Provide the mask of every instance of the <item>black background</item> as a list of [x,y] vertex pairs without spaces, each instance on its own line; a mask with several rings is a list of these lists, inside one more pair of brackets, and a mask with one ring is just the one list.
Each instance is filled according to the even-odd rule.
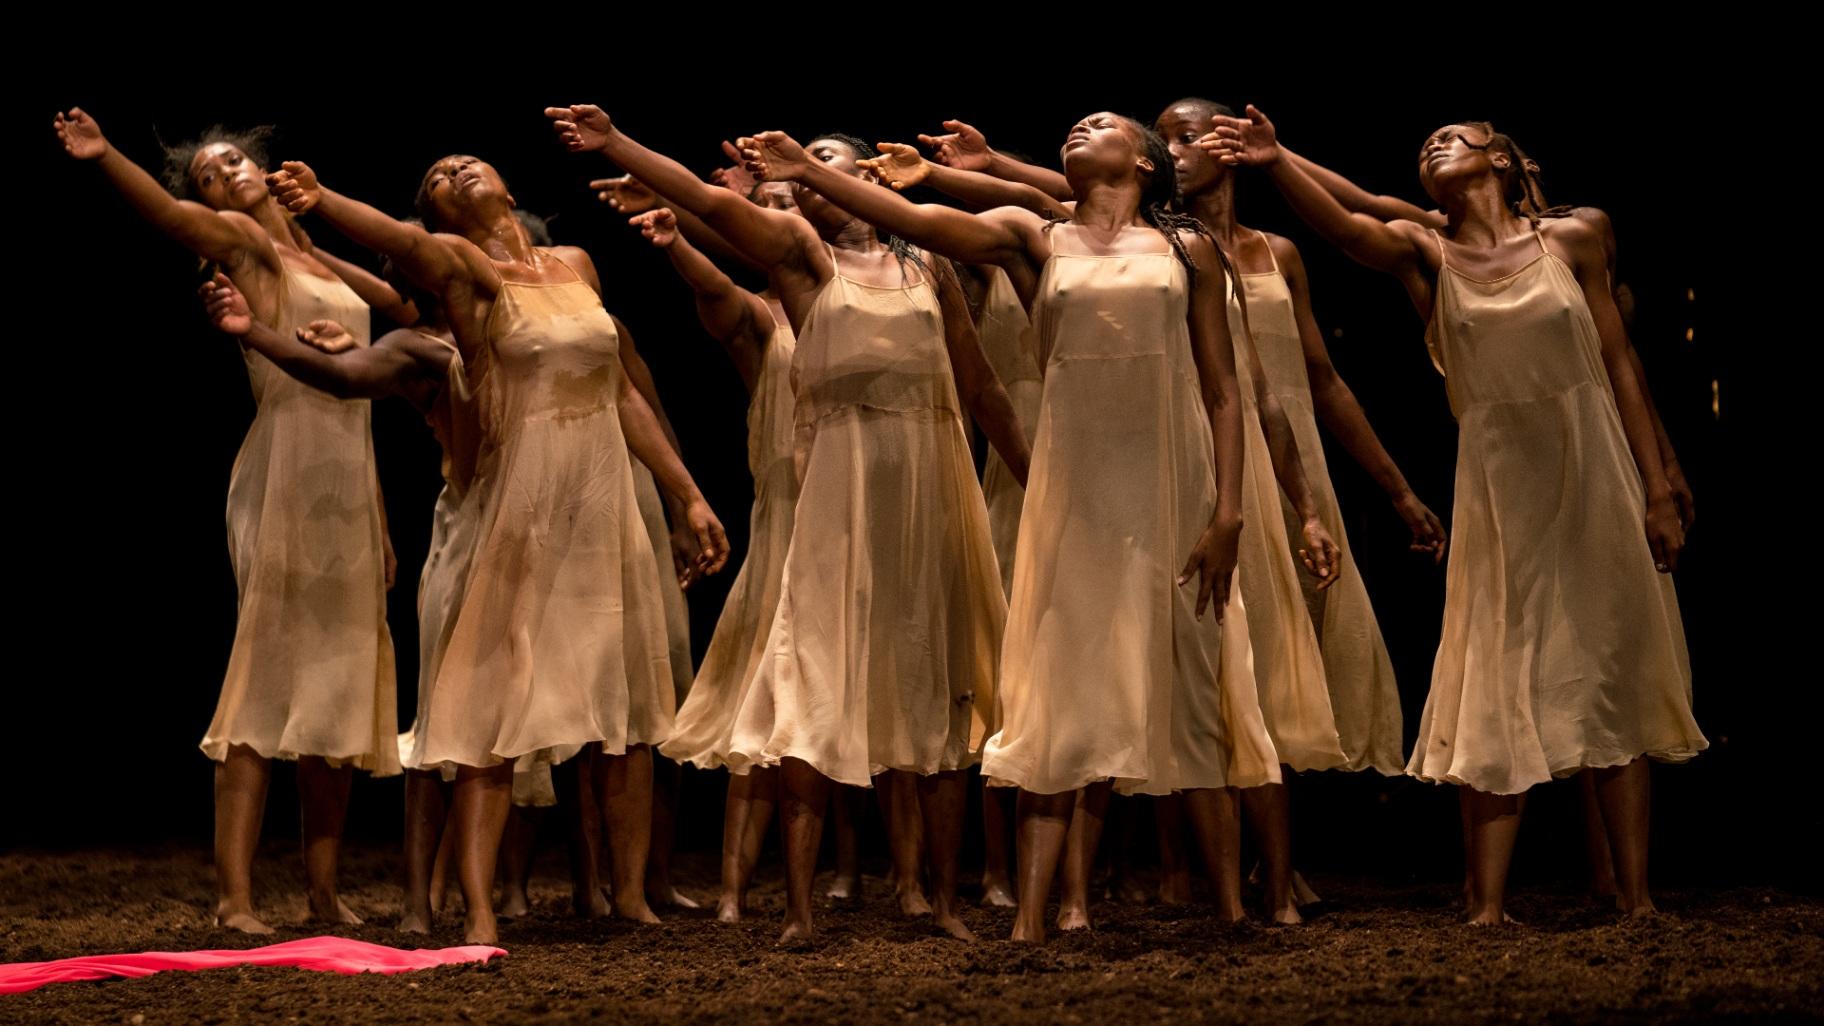
[[[243,63],[132,75],[72,67],[33,83],[13,124],[31,266],[48,270],[14,346],[14,439],[25,479],[11,506],[25,572],[14,572],[18,754],[0,843],[45,847],[206,840],[210,827],[210,764],[194,747],[210,717],[234,628],[235,592],[224,543],[223,504],[229,470],[253,408],[239,354],[208,327],[194,298],[196,260],[137,220],[92,168],[65,159],[49,127],[54,110],[81,104],[128,157],[156,166],[160,142],[185,140],[211,124],[279,126],[273,159],[305,159],[334,187],[403,217],[425,166],[448,152],[474,153],[498,166],[522,207],[547,217],[557,241],[587,247],[602,275],[606,305],[631,327],[682,441],[686,461],[743,552],[747,518],[743,390],[729,363],[696,324],[687,293],[666,264],[583,186],[610,169],[599,158],[563,153],[540,113],[546,103],[600,102],[629,133],[705,174],[722,163],[717,141],[768,127],[903,141],[951,116],[979,125],[995,145],[1053,165],[1064,134],[1080,115],[1107,108],[1149,121],[1169,101],[1190,93],[1267,109],[1289,145],[1374,189],[1420,201],[1414,159],[1425,134],[1447,120],[1486,119],[1517,138],[1543,167],[1549,199],[1607,208],[1621,240],[1621,276],[1637,293],[1636,343],[1701,510],[1678,582],[1694,670],[1697,715],[1714,747],[1690,765],[1656,770],[1654,873],[1662,880],[1794,879],[1804,859],[1796,838],[1816,814],[1791,804],[1805,726],[1789,699],[1817,676],[1773,671],[1774,568],[1747,543],[1766,494],[1742,466],[1762,446],[1758,386],[1724,303],[1718,256],[1717,237],[1716,184],[1670,154],[1699,136],[1712,97],[1689,69],[1702,62],[1694,41],[1637,54],[1627,73],[1564,67],[1550,54],[1472,62],[1295,59],[1223,60],[1220,70],[1104,65],[1070,48],[1035,41],[975,57],[964,85],[851,62],[760,77],[670,59],[537,76],[428,63],[407,75],[386,68],[269,82]],[[1294,221],[1266,182],[1248,173],[1237,191],[1243,222],[1290,236],[1302,248],[1333,359],[1420,496],[1448,521],[1456,431],[1409,302],[1395,282],[1351,264]],[[1295,785],[1300,864],[1397,876],[1447,876],[1459,865],[1453,794],[1412,780],[1325,776]],[[1423,703],[1440,619],[1443,571],[1406,552],[1404,529],[1372,482],[1335,446],[1326,452],[1351,540],[1399,673],[1409,740]],[[402,573],[390,601],[402,724],[409,721],[416,681],[414,587],[439,483],[435,442],[407,404],[389,399],[374,404],[375,447]],[[1579,845],[1574,787],[1538,788],[1520,854],[1522,873],[1571,874]],[[375,841],[398,836],[401,783],[358,779],[348,834]],[[721,823],[718,775],[688,774],[683,847],[712,850]],[[733,574],[692,591],[693,648],[700,657]],[[295,801],[282,768],[269,806],[268,838],[295,836]],[[306,223],[318,245],[371,266],[376,262],[320,224]]]

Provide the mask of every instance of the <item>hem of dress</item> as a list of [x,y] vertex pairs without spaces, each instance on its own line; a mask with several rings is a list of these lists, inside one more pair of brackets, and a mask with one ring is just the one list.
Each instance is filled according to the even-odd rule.
[[1115,792],[1124,796],[1142,795],[1153,796],[1165,796],[1191,790],[1234,788],[1244,790],[1282,782],[1282,777],[1276,766],[1256,780],[1252,776],[1241,779],[1228,779],[1219,783],[1184,783],[1173,786],[1154,786],[1150,780],[1139,778],[1125,778],[1113,775],[1087,775],[1080,782],[1053,790],[1034,790],[1011,778],[991,775],[984,771],[983,780],[987,786],[1020,788],[1034,794],[1053,795],[1075,791],[1089,785],[1106,781],[1112,781]]
[[1603,769],[1626,765],[1640,758],[1647,758],[1657,762],[1676,763],[1687,762],[1709,747],[1707,740],[1700,739],[1695,745],[1687,743],[1678,746],[1641,751],[1600,754],[1586,753],[1576,763],[1551,768],[1547,778],[1529,780],[1523,783],[1518,790],[1500,790],[1479,787],[1474,783],[1453,773],[1434,775],[1408,768],[1407,775],[1428,783],[1466,786],[1484,793],[1499,795],[1519,795],[1538,785],[1569,777],[1586,769]]
[[452,758],[404,765],[407,770],[441,770],[446,766],[485,768],[499,765],[509,759],[515,760],[515,772],[529,771],[541,765],[557,766],[576,756],[591,745],[602,744],[604,753],[613,756],[624,755],[630,747],[646,745],[656,749],[663,743],[659,740],[629,737],[612,750],[606,747],[607,738],[595,737],[586,740],[539,746],[514,753],[491,751],[482,762],[466,762]]
[[923,776],[969,769],[980,762],[981,752],[967,752],[958,765],[945,765],[952,760],[942,758],[936,766],[895,765],[870,762],[869,775],[859,781],[831,773],[817,761],[793,750],[778,752],[763,752],[756,756],[732,750],[726,757],[726,764],[732,774],[744,774],[755,768],[776,768],[788,757],[805,763],[820,774],[837,783],[861,787],[871,787],[873,776],[893,769]]
[[329,766],[337,768],[348,766],[370,773],[373,777],[380,778],[402,774],[404,766],[396,760],[389,762],[379,753],[373,751],[344,755],[333,755],[316,752],[303,752],[280,749],[268,751],[257,743],[219,738],[206,738],[197,746],[212,762],[225,762],[229,748],[237,745],[253,749],[260,757],[268,760],[295,761],[303,757],[322,758]]

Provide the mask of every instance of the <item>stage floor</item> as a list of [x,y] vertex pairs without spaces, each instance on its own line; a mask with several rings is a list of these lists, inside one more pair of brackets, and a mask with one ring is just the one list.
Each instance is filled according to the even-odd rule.
[[[1065,935],[1041,950],[1006,942],[1010,911],[971,907],[964,917],[985,940],[970,947],[900,917],[883,882],[870,877],[862,904],[819,908],[819,937],[806,951],[773,949],[783,897],[777,866],[763,866],[747,921],[718,925],[709,910],[669,913],[657,928],[571,918],[561,852],[547,850],[533,883],[534,915],[502,924],[500,943],[511,955],[492,964],[359,978],[268,967],[168,973],[140,980],[60,984],[0,999],[0,1022],[132,1023],[297,1022],[313,1025],[420,1022],[735,1021],[1072,1024],[1138,1020],[1274,1023],[1824,1021],[1824,902],[1766,889],[1661,891],[1658,919],[1627,923],[1575,894],[1523,885],[1509,909],[1527,925],[1481,929],[1459,925],[1451,886],[1396,887],[1318,876],[1312,883],[1328,901],[1303,928],[1213,925],[1201,904],[1178,908],[1100,903],[1096,932]],[[0,961],[34,961],[79,954],[253,946],[265,942],[210,927],[211,876],[203,849],[0,854]],[[429,941],[392,932],[399,897],[395,853],[374,847],[347,856],[345,899],[370,924],[337,933],[401,947],[460,945],[459,919],[447,912]],[[294,850],[265,850],[256,871],[259,908],[283,940],[320,933],[303,924],[302,862]],[[714,898],[710,860],[689,858],[681,865],[684,890],[709,906]]]

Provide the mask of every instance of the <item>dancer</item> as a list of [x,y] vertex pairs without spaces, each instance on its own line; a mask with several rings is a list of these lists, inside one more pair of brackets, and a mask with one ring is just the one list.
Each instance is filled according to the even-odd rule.
[[[297,760],[311,918],[350,925],[361,921],[337,896],[337,861],[353,768],[385,776],[398,772],[393,656],[384,612],[390,551],[374,467],[368,403],[338,401],[277,371],[262,355],[243,351],[257,409],[230,476],[227,510],[230,554],[238,590],[237,624],[221,696],[200,748],[215,762],[216,923],[245,933],[271,933],[252,908],[251,878],[273,758]],[[380,279],[316,249],[292,216],[266,196],[260,133],[229,133],[219,128],[167,154],[171,192],[109,144],[95,119],[77,107],[54,118],[54,129],[69,156],[93,163],[141,217],[202,259],[218,265],[247,295],[261,324],[298,325],[329,316],[348,325],[357,345],[366,345],[369,306],[407,324],[417,313]]]
[[489,898],[516,758],[558,763],[588,744],[601,746],[594,781],[610,836],[615,913],[629,919],[656,922],[642,892],[651,823],[651,745],[668,733],[673,707],[658,577],[650,540],[634,516],[636,497],[627,453],[630,447],[685,508],[701,547],[700,572],[718,571],[727,554],[720,527],[617,358],[619,332],[599,300],[593,265],[580,250],[535,248],[512,213],[513,199],[495,169],[471,156],[451,156],[434,163],[419,188],[419,214],[436,236],[320,186],[309,167],[292,162],[268,178],[271,190],[294,213],[312,209],[351,238],[392,258],[415,283],[440,297],[484,410],[483,470],[469,501],[481,503],[469,586],[455,613],[448,646],[409,765],[425,768],[454,763],[458,860],[470,942],[490,942],[498,932]]
[[[995,650],[1004,614],[980,491],[968,459],[959,412],[970,408],[1021,477],[1028,456],[1019,424],[980,349],[953,274],[801,189],[796,194],[802,217],[762,209],[698,180],[682,167],[634,142],[597,107],[549,109],[560,138],[574,151],[599,151],[764,266],[798,337],[795,457],[801,492],[766,660],[737,717],[730,765],[781,765],[789,896],[782,943],[810,936],[810,888],[830,780],[863,785],[881,769],[917,774],[934,878],[930,906],[936,924],[956,937],[972,936],[953,905],[964,793],[963,769],[975,756],[994,710]],[[857,141],[825,135],[812,142],[820,157],[854,177],[868,150]]]
[[1592,767],[1622,891],[1618,905],[1630,915],[1654,911],[1647,885],[1648,768],[1645,757],[1682,762],[1708,746],[1691,715],[1690,675],[1677,599],[1668,572],[1675,567],[1684,537],[1609,286],[1604,240],[1577,218],[1541,218],[1525,208],[1529,172],[1509,138],[1470,124],[1445,125],[1427,138],[1419,153],[1420,182],[1447,216],[1443,230],[1351,213],[1278,149],[1271,123],[1251,105],[1245,118],[1221,118],[1201,143],[1227,163],[1263,167],[1299,215],[1358,262],[1397,276],[1427,323],[1427,342],[1445,380],[1461,432],[1442,640],[1409,774],[1463,787],[1472,888],[1471,923],[1503,922],[1506,877],[1525,793],[1534,784]]

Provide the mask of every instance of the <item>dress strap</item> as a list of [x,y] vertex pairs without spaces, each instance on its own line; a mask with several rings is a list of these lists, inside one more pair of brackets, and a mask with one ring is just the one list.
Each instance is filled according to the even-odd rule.
[[1538,227],[1535,223],[1532,227],[1532,232],[1539,245],[1542,255],[1549,255],[1549,250],[1544,242],[1542,233],[1539,231]]
[[558,255],[554,248],[542,248],[542,252],[553,259],[567,270],[577,282],[582,282],[586,284],[585,280],[576,269],[572,267]]
[[1268,250],[1270,258],[1272,262],[1274,273],[1284,277],[1276,256],[1273,252],[1270,241],[1265,233],[1256,229],[1256,234],[1260,236],[1261,240]]
[[1443,241],[1441,236],[1435,228],[1427,229],[1433,236],[1436,241],[1438,247],[1441,267],[1448,267],[1448,261]]

